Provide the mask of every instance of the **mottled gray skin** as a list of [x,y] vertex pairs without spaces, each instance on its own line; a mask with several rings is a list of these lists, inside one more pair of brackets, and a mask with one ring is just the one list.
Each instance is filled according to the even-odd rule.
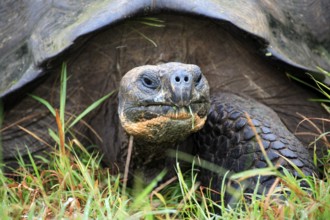
[[[173,62],[156,66],[148,65],[135,68],[127,73],[121,80],[118,98],[119,100],[118,113],[123,127],[137,138],[142,140],[139,144],[148,145],[171,143],[184,140],[192,132],[198,130],[203,126],[208,112],[210,99],[209,96],[209,86],[199,67],[195,65],[191,65]],[[176,126],[180,126],[182,128],[174,132]],[[160,121],[154,121],[160,119],[163,115],[166,117]]]
[[[135,168],[139,168],[145,174],[150,173],[146,164],[154,160],[165,159],[166,151],[175,147],[179,149],[187,149],[179,146],[187,146],[188,142],[182,143],[192,131],[202,128],[202,130],[194,134],[194,142],[189,142],[190,146],[197,154],[202,159],[230,171],[235,172],[256,168],[264,168],[268,166],[265,157],[256,139],[256,134],[261,138],[263,147],[270,161],[279,168],[284,167],[295,176],[299,176],[297,171],[291,166],[288,160],[300,168],[305,175],[314,175],[315,171],[311,156],[306,148],[286,127],[274,111],[268,107],[252,99],[225,92],[214,94],[212,98],[212,104],[205,125],[204,120],[199,123],[205,126],[192,129],[191,122],[185,123],[186,118],[172,118],[176,111],[171,107],[176,107],[177,111],[181,112],[180,108],[189,116],[188,106],[192,106],[192,113],[204,118],[209,105],[208,83],[197,66],[178,63],[170,63],[157,66],[146,65],[136,68],[126,74],[121,81],[119,96],[119,113],[122,125],[127,132],[135,137],[134,148],[135,153],[134,162],[138,157],[141,164],[134,164]],[[209,185],[216,190],[220,190],[223,174],[204,169],[200,173],[200,177],[204,185]],[[260,178],[261,189],[270,187],[276,178],[269,176],[264,176]],[[252,177],[244,187],[252,191],[258,180],[258,177]],[[172,85],[181,80],[177,75],[194,80],[188,85]],[[161,120],[160,125],[152,122],[165,116],[169,121],[170,126],[163,126],[169,122]],[[181,99],[174,98],[181,95]],[[256,128],[256,133],[252,130]]]

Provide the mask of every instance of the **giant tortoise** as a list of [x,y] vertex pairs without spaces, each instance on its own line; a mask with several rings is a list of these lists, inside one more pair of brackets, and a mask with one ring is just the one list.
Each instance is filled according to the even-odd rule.
[[[114,95],[83,119],[76,129],[77,133],[86,144],[95,144],[103,154],[103,161],[109,166],[123,171],[127,154],[128,136],[133,135],[135,140],[130,172],[142,170],[147,181],[161,170],[172,166],[173,158],[165,156],[168,149],[174,149],[198,156],[205,160],[235,172],[253,168],[267,167],[266,155],[262,154],[262,147],[266,150],[267,156],[273,163],[287,168],[293,175],[298,175],[286,158],[308,175],[316,174],[317,170],[307,149],[308,144],[318,135],[315,129],[308,121],[300,122],[305,117],[310,118],[323,117],[327,114],[318,104],[306,101],[315,95],[305,88],[300,87],[286,77],[285,73],[300,74],[307,70],[324,83],[329,83],[329,77],[322,74],[317,67],[330,70],[330,13],[330,2],[325,0],[273,1],[244,0],[230,1],[211,1],[206,0],[186,1],[160,0],[74,1],[60,1],[26,2],[1,1],[0,59],[1,73],[0,92],[5,107],[4,122],[1,132],[4,161],[10,166],[18,151],[23,155],[27,155],[27,147],[34,154],[47,150],[53,141],[47,133],[49,127],[55,129],[56,122],[45,106],[26,94],[33,94],[50,101],[54,107],[58,106],[61,65],[64,61],[68,64],[67,118],[73,117],[104,95],[119,89],[119,99]],[[213,187],[217,187],[221,179],[207,169],[199,172],[204,184],[213,176]],[[265,177],[260,179],[262,185],[269,186],[273,181],[273,177]],[[326,126],[316,119],[315,124],[322,130]],[[257,137],[261,137],[263,146],[257,143]],[[208,83],[210,88],[211,100],[208,94]],[[321,142],[316,148],[324,146]]]

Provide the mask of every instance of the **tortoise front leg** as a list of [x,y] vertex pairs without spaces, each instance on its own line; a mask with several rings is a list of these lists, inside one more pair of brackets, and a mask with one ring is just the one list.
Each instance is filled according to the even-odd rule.
[[[286,159],[290,160],[294,164],[306,175],[314,175],[316,171],[312,161],[312,157],[305,146],[288,130],[275,113],[271,109],[256,101],[248,98],[244,98],[230,93],[222,93],[213,99],[207,121],[203,129],[195,135],[195,140],[198,147],[198,153],[201,159],[233,172],[238,172],[250,169],[263,168],[268,167],[266,158],[262,151],[263,147],[270,162],[279,168],[284,167],[295,176],[299,177],[298,173],[290,164]],[[203,185],[210,186],[216,190],[220,190],[223,178],[223,176],[206,169],[201,172],[201,177]],[[261,186],[260,190],[267,189],[274,183],[275,176],[261,176],[259,180]],[[244,187],[248,190],[254,190],[259,177],[256,176],[249,179]],[[257,135],[261,138],[262,148],[257,141]]]

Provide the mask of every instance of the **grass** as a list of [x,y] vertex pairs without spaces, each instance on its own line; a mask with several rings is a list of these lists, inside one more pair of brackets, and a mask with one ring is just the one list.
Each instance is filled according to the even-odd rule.
[[[22,158],[18,158],[20,168],[15,171],[14,175],[6,175],[0,171],[0,213],[1,219],[139,219],[329,219],[330,215],[330,152],[318,161],[324,165],[322,180],[315,177],[305,177],[304,179],[309,187],[304,189],[299,183],[304,180],[297,180],[288,172],[278,173],[272,164],[268,168],[257,170],[251,170],[229,176],[232,181],[240,182],[250,176],[273,173],[277,178],[269,192],[262,195],[255,193],[245,194],[236,189],[237,202],[226,206],[223,202],[217,203],[211,200],[211,190],[199,184],[195,170],[198,166],[198,161],[192,165],[192,169],[185,173],[181,171],[179,161],[176,166],[177,176],[162,183],[158,182],[164,178],[165,172],[160,173],[150,184],[145,185],[137,180],[134,187],[127,189],[122,176],[118,175],[111,175],[109,169],[101,165],[102,156],[95,152],[88,152],[77,139],[69,135],[73,126],[86,115],[113,94],[106,95],[89,107],[75,118],[65,121],[66,77],[66,69],[63,65],[61,82],[60,109],[55,109],[44,99],[33,96],[47,107],[57,121],[58,131],[49,130],[49,133],[57,143],[49,157],[33,157],[29,153],[29,162],[25,162]],[[221,200],[224,200],[223,194],[232,190],[224,182],[220,195]]]

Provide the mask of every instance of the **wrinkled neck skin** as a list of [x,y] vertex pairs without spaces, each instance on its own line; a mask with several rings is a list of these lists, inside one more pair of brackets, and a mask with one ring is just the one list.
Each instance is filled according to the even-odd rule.
[[131,162],[131,171],[133,171],[133,174],[137,174],[145,183],[149,183],[156,178],[156,177],[161,171],[166,170],[166,175],[165,179],[169,179],[171,177],[175,175],[175,167],[177,159],[175,156],[176,153],[184,152],[185,153],[192,154],[194,149],[192,142],[189,137],[192,136],[189,134],[185,134],[180,138],[179,138],[174,141],[161,142],[159,143],[147,142],[143,139],[135,136],[133,143],[133,150]]

